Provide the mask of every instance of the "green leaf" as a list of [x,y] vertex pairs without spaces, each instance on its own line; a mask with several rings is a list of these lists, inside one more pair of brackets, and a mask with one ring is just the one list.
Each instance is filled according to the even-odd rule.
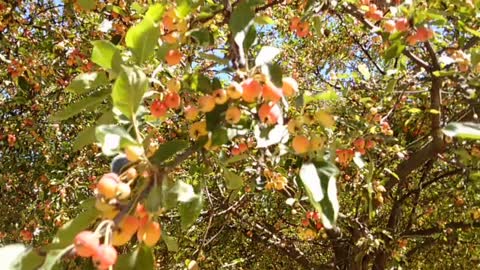
[[405,45],[401,44],[400,42],[396,42],[385,51],[385,56],[384,56],[387,61],[397,57],[402,53],[405,48]]
[[18,76],[18,84],[22,90],[27,91],[29,91],[31,87],[30,85],[24,76],[20,76],[19,78]]
[[305,188],[311,203],[321,215],[323,225],[328,229],[335,227],[339,209],[336,186],[336,175],[339,173],[337,169],[333,164],[323,161],[316,164],[309,162],[302,164],[300,171],[300,178]]
[[71,247],[67,247],[63,249],[57,249],[49,250],[46,257],[44,262],[40,269],[45,270],[49,270],[53,269],[53,268],[63,256],[64,255],[71,249]]
[[147,60],[153,55],[158,39],[160,35],[160,28],[156,25],[154,21],[148,17],[146,17],[138,24],[134,26],[129,29],[126,35],[125,40],[127,47],[131,49],[138,63],[142,63]]
[[213,45],[214,43],[214,37],[212,33],[206,29],[203,28],[201,29],[194,30],[188,33],[188,35],[192,37],[198,44],[202,46],[206,46]]
[[248,50],[253,44],[257,38],[257,32],[255,27],[248,27],[243,42],[243,51],[248,51]]
[[65,120],[74,116],[80,113],[85,110],[88,110],[94,108],[99,104],[103,102],[110,94],[110,90],[104,90],[95,93],[76,102],[68,106],[67,107],[51,116],[51,120],[56,121],[60,121]]
[[24,252],[15,257],[11,257],[15,259],[14,263],[9,263],[8,259],[2,256],[3,252],[0,250],[0,259],[4,265],[7,265],[6,269],[19,270],[37,270],[43,262],[45,256],[41,256],[38,252],[38,250],[30,248],[26,248]]
[[108,41],[104,40],[99,40],[97,41],[92,41],[93,47],[91,59],[93,62],[106,69],[111,69],[115,67],[114,63],[116,58],[120,58],[120,52],[115,45]]
[[228,108],[228,104],[221,104],[223,105],[219,105],[215,106],[214,110],[210,112],[206,113],[207,130],[213,130],[217,129],[218,124],[224,119],[223,114]]
[[176,252],[179,250],[178,241],[176,237],[169,236],[168,234],[164,233],[162,234],[162,238],[167,247],[168,251],[172,252]]
[[185,140],[172,140],[160,145],[156,152],[154,154],[150,159],[150,162],[154,164],[160,164],[165,161],[177,154],[179,152],[183,150],[188,147],[189,143]]
[[142,270],[151,270],[155,269],[155,261],[153,252],[152,248],[143,245],[139,245],[134,252],[120,255],[117,262],[114,267],[115,270],[137,270],[135,269]]
[[200,51],[199,56],[204,59],[214,61],[218,63],[219,64],[224,65],[228,65],[229,60],[228,59],[222,58],[213,54],[210,54],[202,53]]
[[177,5],[176,12],[177,16],[181,19],[183,19],[192,12],[193,7],[193,3],[192,0],[177,0]]
[[66,89],[67,91],[72,92],[78,95],[80,95],[95,89],[100,86],[102,86],[108,83],[108,80],[105,72],[101,71],[97,72],[84,73],[80,74],[73,79],[70,84]]
[[442,130],[445,135],[452,137],[456,137],[464,139],[471,139],[476,140],[480,139],[480,124],[476,123],[466,122],[461,123],[457,122],[453,122],[451,123],[450,123]]
[[243,185],[243,179],[242,177],[226,168],[223,168],[223,173],[225,178],[226,186],[229,189],[233,190],[240,189]]
[[274,85],[281,88],[283,84],[282,80],[283,76],[282,74],[282,70],[279,64],[275,63],[269,63],[271,64],[263,65],[261,69],[268,79],[271,80]]
[[137,143],[126,130],[119,126],[113,125],[102,125],[97,127],[95,133],[97,141],[101,144],[102,150],[103,153],[108,156],[114,155],[120,152],[121,149],[128,145],[133,145]]
[[462,28],[469,33],[477,37],[480,37],[480,31],[474,29],[465,25],[465,23],[461,21],[458,22],[461,27]]
[[147,89],[148,85],[148,81],[146,76],[141,69],[124,66],[122,66],[122,70],[113,87],[112,94],[113,103],[114,107],[124,114],[127,118],[132,119],[141,103],[143,96]]
[[82,202],[79,208],[83,210],[77,217],[64,224],[58,231],[56,235],[53,239],[51,244],[49,245],[49,249],[62,249],[72,244],[76,234],[90,227],[93,221],[97,218],[99,213],[95,207],[96,198],[91,198]]
[[304,95],[303,98],[304,105],[305,105],[311,102],[318,101],[334,101],[338,99],[338,95],[334,90],[330,89],[326,91],[316,95],[310,96],[312,95]]
[[272,62],[275,57],[281,52],[281,50],[277,48],[269,46],[266,46],[262,47],[255,60],[255,65],[257,66],[261,66]]
[[200,214],[202,208],[203,202],[203,198],[201,193],[198,195],[192,200],[187,203],[181,203],[179,207],[180,218],[181,222],[181,226],[182,230],[186,230],[187,229],[192,225],[194,224]]
[[363,64],[358,65],[358,69],[359,71],[362,75],[365,80],[369,80],[371,76],[371,75],[368,69],[367,65],[366,65],[362,63]]
[[253,9],[254,5],[251,1],[244,0],[239,3],[235,8],[230,16],[229,25],[231,31],[233,36],[235,37],[237,33],[244,31],[254,18],[255,17],[255,13]]
[[318,37],[323,37],[322,21],[321,16],[317,15],[316,15],[312,17],[313,21],[313,25],[315,32]]
[[229,142],[228,133],[227,134],[227,129],[223,128],[219,128],[217,129],[213,130],[211,139],[212,141],[212,146],[220,146],[225,144]]
[[255,20],[255,23],[263,25],[268,25],[275,24],[274,20],[269,16],[264,15],[260,15],[260,16],[255,17],[254,22]]
[[109,109],[109,110],[103,113],[93,126],[91,126],[86,128],[79,133],[75,139],[72,146],[72,151],[77,151],[84,147],[85,146],[95,142],[96,136],[95,138],[95,134],[96,126],[100,125],[109,124],[113,124],[115,121],[114,116],[110,108]]
[[227,159],[224,163],[226,165],[227,165],[238,162],[239,161],[241,161],[248,158],[248,155],[246,154],[243,154],[239,155],[233,156]]
[[150,19],[154,22],[157,22],[161,20],[166,9],[164,4],[160,4],[159,3],[151,5],[145,15],[145,18],[149,18]]
[[442,70],[438,71],[438,70],[433,72],[433,75],[437,77],[443,77],[455,75],[458,72],[454,70]]
[[85,10],[89,11],[94,9],[97,3],[97,1],[95,0],[78,0],[77,2],[80,7]]

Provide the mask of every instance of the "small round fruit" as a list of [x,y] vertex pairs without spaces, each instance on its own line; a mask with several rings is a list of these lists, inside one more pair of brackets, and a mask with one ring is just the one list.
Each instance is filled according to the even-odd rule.
[[116,194],[116,188],[119,182],[119,178],[117,174],[113,173],[108,173],[102,176],[102,177],[97,184],[96,188],[97,188],[98,192],[103,195],[106,199],[114,198]]
[[215,107],[216,103],[215,101],[215,97],[208,95],[198,98],[200,99],[198,100],[199,106],[199,110],[202,112],[208,112],[212,111]]
[[302,135],[297,135],[292,141],[292,147],[296,154],[302,154],[307,153],[310,149],[310,142],[307,137],[306,137]]
[[138,174],[137,170],[133,167],[130,167],[126,172],[126,178],[129,180],[133,180],[133,179],[137,178]]
[[129,234],[121,230],[114,230],[112,234],[112,240],[111,244],[114,246],[121,246],[126,244],[129,242],[133,235],[131,234]]
[[302,121],[297,119],[292,119],[288,122],[287,127],[287,128],[290,134],[295,134],[300,131],[302,130]]
[[168,108],[168,107],[164,102],[157,99],[153,101],[150,107],[151,114],[155,117],[159,118],[165,116],[167,112]]
[[169,50],[166,56],[165,55],[165,59],[167,63],[167,64],[171,66],[179,64],[181,62],[183,54],[178,50]]
[[122,200],[127,199],[130,195],[131,193],[131,189],[129,184],[125,183],[119,183],[116,188],[116,192],[118,199]]
[[395,25],[396,30],[400,32],[407,31],[409,28],[409,24],[407,19],[405,18],[401,18],[396,20]]
[[203,136],[205,136],[208,134],[206,122],[204,121],[201,121],[193,123],[189,130],[189,134],[191,139],[196,140]]
[[212,94],[212,95],[215,99],[216,104],[225,104],[227,102],[228,98],[227,92],[223,89],[216,89]]
[[227,94],[229,98],[234,99],[238,99],[241,97],[242,97],[243,90],[242,86],[238,83],[233,81],[227,89]]
[[74,243],[75,253],[81,257],[89,257],[93,256],[96,252],[100,242],[99,243],[99,238],[91,231],[83,231],[79,233],[75,236]]
[[286,77],[282,79],[282,90],[284,95],[288,97],[295,95],[298,91],[298,84],[295,79],[294,79],[290,77]]
[[263,103],[259,109],[258,114],[261,122],[269,124],[276,124],[280,118],[281,118],[282,114],[280,107],[276,104]]
[[103,244],[98,247],[96,254],[95,253],[92,259],[93,259],[94,263],[97,267],[98,269],[105,270],[116,263],[117,259],[117,252],[115,248],[112,246]]
[[173,109],[177,109],[180,107],[181,103],[181,99],[180,95],[176,92],[171,92],[167,94],[165,98],[165,103],[167,107]]
[[187,120],[192,121],[196,119],[198,117],[199,111],[195,106],[189,105],[188,106],[184,108],[184,115]]
[[138,161],[143,156],[144,152],[144,150],[142,146],[132,145],[127,145],[129,146],[125,147],[125,152],[126,156],[129,161],[134,162]]
[[396,25],[395,21],[391,20],[388,20],[384,22],[383,26],[386,32],[391,33],[393,33],[396,29]]
[[277,87],[272,83],[268,81],[263,85],[262,94],[263,98],[267,101],[271,101],[276,102],[280,101],[283,96],[283,92],[282,89]]
[[248,145],[245,143],[240,143],[238,146],[239,149],[241,153],[242,153],[248,150]]
[[146,245],[150,247],[154,246],[160,239],[161,235],[161,229],[159,223],[154,221],[148,221],[144,226],[140,227],[137,233],[137,235],[139,242],[143,242]]
[[241,118],[241,111],[238,107],[234,106],[233,107],[229,107],[226,112],[225,118],[226,120],[229,124],[235,124],[239,122]]
[[241,85],[243,89],[242,96],[243,100],[249,103],[255,102],[256,100],[260,95],[262,91],[262,85],[256,80],[251,78],[246,80],[241,84]]
[[167,87],[168,91],[172,92],[176,92],[180,91],[181,87],[181,82],[178,80],[174,78],[171,78],[167,83]]
[[309,150],[315,151],[319,150],[323,148],[326,140],[325,139],[324,137],[317,136],[313,136],[310,141],[310,145],[311,149]]
[[120,228],[122,231],[132,235],[137,231],[140,225],[139,217],[138,219],[137,217],[128,215],[123,220],[120,225]]

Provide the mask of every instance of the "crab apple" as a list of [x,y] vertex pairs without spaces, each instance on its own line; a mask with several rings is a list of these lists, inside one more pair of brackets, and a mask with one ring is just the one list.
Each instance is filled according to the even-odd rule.
[[396,30],[400,32],[407,31],[409,28],[409,23],[407,19],[405,18],[400,18],[395,21],[395,26]]
[[129,215],[125,217],[120,224],[120,229],[125,232],[129,234],[134,234],[138,229],[140,225],[140,222],[138,218],[134,216]]
[[178,39],[179,39],[180,35],[179,33],[175,31],[176,32],[172,32],[165,34],[166,35],[162,36],[162,40],[169,44],[173,44],[177,43]]
[[129,234],[125,232],[122,230],[114,230],[112,234],[112,238],[111,243],[113,246],[121,246],[127,244],[130,240],[132,238],[133,234]]
[[126,199],[130,196],[131,192],[131,189],[129,184],[125,183],[119,183],[116,187],[116,192],[118,199],[122,200]]
[[215,99],[216,104],[225,104],[227,102],[228,98],[227,92],[223,89],[218,89],[214,91],[213,91],[212,95]]
[[225,116],[226,121],[230,124],[235,124],[239,122],[241,118],[241,111],[238,107],[234,106],[227,108],[227,110]]
[[231,83],[227,88],[227,94],[229,98],[234,99],[239,99],[241,96],[242,98],[243,89],[241,85],[239,83],[235,82],[231,82]]
[[232,148],[231,153],[233,156],[236,156],[241,154],[241,151],[239,147],[237,146],[236,146]]
[[294,79],[291,77],[286,77],[282,79],[282,90],[284,95],[288,97],[295,95],[298,91],[298,84],[295,79]]
[[144,152],[144,150],[142,146],[132,145],[127,145],[124,150],[127,158],[129,161],[134,162],[138,161],[143,156]]
[[199,106],[199,110],[202,112],[208,112],[212,111],[215,107],[216,103],[215,101],[215,97],[214,97],[210,95],[206,95],[201,97],[198,99]]
[[133,167],[131,167],[126,171],[126,175],[125,173],[127,179],[129,180],[133,180],[133,179],[137,178],[138,174],[137,170]]
[[199,111],[195,106],[189,105],[184,108],[184,115],[187,120],[192,121],[196,119],[199,113]]
[[310,34],[310,30],[309,27],[310,27],[308,22],[302,22],[304,23],[300,23],[297,29],[297,36],[301,38],[303,38],[309,35]]
[[175,29],[175,17],[167,15],[165,15],[162,20],[162,22],[163,26],[166,31],[170,31]]
[[406,42],[410,45],[412,46],[416,44],[418,42],[418,38],[417,38],[416,34],[411,34],[413,35],[409,35],[406,39]]
[[314,117],[316,121],[326,128],[330,128],[334,126],[335,122],[333,116],[328,113],[324,111],[319,111],[317,112],[316,112]]
[[173,109],[177,109],[180,107],[181,103],[181,99],[180,95],[176,92],[171,92],[167,94],[164,101],[167,107]]
[[313,217],[314,212],[312,211],[308,211],[306,214],[306,218],[308,219],[312,219]]
[[169,92],[179,92],[181,88],[181,82],[178,80],[174,78],[171,78],[167,83],[167,88]]
[[256,80],[252,78],[245,80],[241,85],[243,89],[242,96],[243,100],[249,103],[255,102],[257,98],[258,98],[262,91],[262,85]]
[[271,103],[263,103],[259,109],[258,114],[261,122],[269,124],[276,124],[278,121],[282,116],[282,112],[280,108],[277,104]]
[[109,245],[101,244],[98,248],[96,253],[94,254],[92,258],[94,262],[98,269],[105,270],[112,266],[116,263],[117,259],[117,252],[115,248],[113,246]]
[[320,230],[324,227],[322,222],[316,222],[316,225],[315,226],[317,230]]
[[295,16],[297,17],[292,18],[290,25],[290,31],[296,31],[300,22],[301,21],[299,17]]
[[301,222],[304,227],[306,227],[310,225],[310,221],[307,219],[303,219]]
[[157,222],[153,221],[149,221],[144,225],[140,227],[137,233],[137,237],[139,241],[150,247],[154,246],[160,239],[161,235],[161,231],[160,224]]
[[268,81],[263,85],[262,94],[263,98],[267,101],[279,102],[282,97],[283,97],[283,93],[282,89],[277,87],[272,83]]
[[294,134],[300,131],[301,131],[302,127],[302,121],[296,119],[292,119],[288,122],[287,127],[287,128],[290,134]]
[[292,147],[296,154],[302,154],[307,153],[310,149],[310,142],[308,138],[302,135],[297,135],[299,136],[295,136],[292,141]]
[[248,150],[248,145],[245,143],[240,143],[238,146],[239,149],[241,153],[242,153]]
[[363,138],[360,138],[356,139],[353,143],[353,144],[356,150],[360,150],[365,148],[365,140]]
[[374,21],[377,21],[382,19],[383,17],[383,12],[380,10],[378,10],[376,5],[374,4],[370,4],[369,7],[369,11],[365,13],[365,17]]
[[427,41],[432,38],[433,38],[434,34],[432,30],[426,27],[422,27],[418,28],[416,33],[416,37],[419,42],[423,42]]
[[135,216],[141,219],[147,217],[148,215],[148,213],[144,205],[139,203],[138,205],[137,203],[137,206],[135,210]]
[[10,147],[13,147],[15,145],[16,141],[16,136],[13,134],[8,134],[7,139],[7,141]]
[[167,64],[171,66],[176,65],[180,63],[183,55],[182,54],[179,50],[178,50],[173,49],[168,51],[166,56],[165,57]]
[[151,114],[155,117],[159,118],[165,116],[167,112],[168,108],[168,107],[164,102],[157,99],[153,101],[150,107]]
[[75,236],[74,241],[74,246],[76,254],[80,256],[81,257],[89,257],[93,256],[96,252],[99,245],[100,244],[99,239],[92,231],[82,231]]
[[393,33],[396,29],[396,25],[395,21],[391,20],[388,20],[384,22],[383,26],[386,32],[391,33]]
[[119,183],[119,178],[117,174],[113,173],[108,173],[104,175],[103,175],[97,184],[96,188],[97,188],[98,192],[103,195],[106,199],[109,199],[115,197],[116,193],[116,189]]
[[201,121],[193,123],[189,130],[189,134],[191,139],[196,140],[198,140],[200,137],[208,135],[206,121]]
[[311,150],[313,151],[317,151],[323,148],[326,140],[324,137],[316,136],[315,136],[311,138],[310,142]]

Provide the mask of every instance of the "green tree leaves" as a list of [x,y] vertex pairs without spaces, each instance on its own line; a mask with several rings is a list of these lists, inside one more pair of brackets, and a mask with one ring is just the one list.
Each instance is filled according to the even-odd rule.
[[148,81],[146,75],[140,69],[126,66],[122,66],[121,71],[113,86],[112,94],[112,98],[114,107],[124,114],[127,118],[132,119],[136,113],[145,92],[146,92],[148,85]]
[[140,23],[130,28],[126,35],[125,40],[127,47],[131,49],[136,59],[138,64],[142,63],[149,59],[153,54],[157,43],[158,38],[160,34],[160,29],[150,17],[152,16],[156,19],[157,14],[152,14],[152,11],[149,16],[144,18]]
[[330,229],[336,226],[336,221],[339,210],[339,205],[337,197],[336,180],[335,176],[339,173],[337,169],[333,164],[323,161],[315,163],[308,162],[303,164],[300,170],[300,177],[307,193],[311,203],[321,215],[322,222],[326,229]]
[[120,57],[120,51],[111,42],[104,40],[100,40],[96,41],[92,41],[93,47],[91,59],[92,61],[105,69],[111,69],[116,67],[116,62],[121,61]]
[[466,122],[464,123],[452,122],[454,123],[450,123],[442,130],[445,135],[452,137],[457,137],[463,139],[471,139],[476,140],[480,139],[480,124],[476,123],[470,123]]

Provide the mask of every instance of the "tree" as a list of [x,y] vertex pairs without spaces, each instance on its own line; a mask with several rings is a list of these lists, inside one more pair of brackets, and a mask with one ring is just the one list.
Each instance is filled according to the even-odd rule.
[[[5,245],[0,252],[11,259],[11,269],[51,269],[55,267],[113,269],[189,268],[308,269],[462,268],[478,265],[478,233],[480,210],[476,204],[478,187],[479,135],[477,120],[480,62],[478,1],[287,1],[272,0],[206,1],[106,1],[83,0],[63,2],[33,0],[1,5],[2,62],[4,66],[2,93],[2,162],[9,171],[2,176],[4,205],[13,208],[4,216],[5,229],[4,243],[35,240],[33,249],[22,244]],[[75,216],[52,234],[71,214]],[[47,224],[54,214],[55,225]]]

